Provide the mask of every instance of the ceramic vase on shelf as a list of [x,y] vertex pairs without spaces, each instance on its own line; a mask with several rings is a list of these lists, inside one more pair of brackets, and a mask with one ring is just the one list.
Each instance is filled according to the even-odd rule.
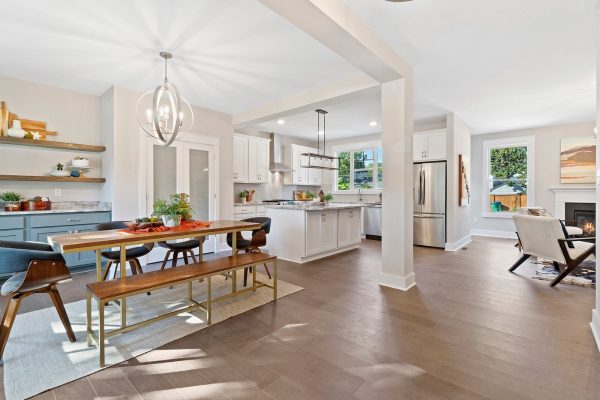
[[21,127],[21,121],[19,120],[13,120],[12,125],[12,126],[7,132],[8,136],[18,138],[24,138],[24,137],[26,133]]

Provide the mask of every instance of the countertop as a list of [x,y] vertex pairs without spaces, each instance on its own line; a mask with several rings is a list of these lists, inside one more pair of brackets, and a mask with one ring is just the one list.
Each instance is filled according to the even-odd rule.
[[293,205],[267,205],[264,207],[269,208],[301,211],[324,211],[328,210],[351,209],[360,208],[366,206],[366,204],[360,204],[338,203],[331,204],[327,205],[309,205],[305,204]]
[[112,211],[111,204],[103,202],[54,202],[52,205],[53,209],[49,210],[14,211],[0,211],[0,216],[34,215],[43,214],[77,213],[96,212],[108,212]]

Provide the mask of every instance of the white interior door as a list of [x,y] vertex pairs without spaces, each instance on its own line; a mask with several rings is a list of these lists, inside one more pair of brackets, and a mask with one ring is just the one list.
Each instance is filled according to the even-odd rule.
[[[216,219],[216,169],[215,146],[191,142],[177,141],[168,147],[157,144],[153,139],[149,138],[146,142],[147,177],[146,215],[151,215],[154,201],[158,199],[169,199],[170,194],[185,193],[189,194],[194,219],[206,221]],[[156,247],[148,256],[147,262],[158,262],[163,260],[166,254],[166,250]],[[203,247],[204,253],[215,252],[216,241],[214,236],[208,236]]]

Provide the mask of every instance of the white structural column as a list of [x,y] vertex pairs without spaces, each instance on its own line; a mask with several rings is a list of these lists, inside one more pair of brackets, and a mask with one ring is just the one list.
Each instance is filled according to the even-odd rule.
[[[382,106],[382,135],[385,164],[383,183],[383,200],[386,205],[383,209],[382,234],[382,266],[380,285],[405,290],[415,285],[415,276],[413,271],[412,164],[413,97],[412,92],[413,83],[412,68],[383,40],[374,32],[341,0],[259,0],[265,5],[352,64],[370,78],[352,82],[359,90],[369,90],[371,79],[381,84]],[[288,108],[300,108],[299,98],[292,98],[287,102],[281,101],[278,107],[274,104],[234,117],[234,123],[241,124],[267,118],[267,108],[271,108],[274,115]],[[324,98],[323,93],[336,93],[349,95],[337,87],[336,90],[327,90],[317,96],[302,95],[305,99]]]
[[[600,48],[600,2],[597,2],[596,9],[596,42],[597,72],[596,91],[597,101],[596,105],[597,109],[597,113],[596,126],[599,133],[600,131]],[[591,326],[599,351],[600,349],[600,289],[597,284],[596,289],[596,307],[592,312],[592,319]],[[596,210],[600,210],[600,134],[596,134]],[[600,230],[596,230],[596,243],[600,243]],[[598,212],[596,215],[596,226],[599,226],[600,218]],[[596,270],[598,270],[599,261],[597,257],[596,260]]]
[[405,78],[382,84],[382,146],[385,165],[383,180],[383,191],[384,203],[382,219],[382,269],[380,279],[380,285],[403,290],[407,290],[416,284],[413,269],[413,201],[412,197],[413,177],[412,148],[413,137],[412,98],[412,76]]

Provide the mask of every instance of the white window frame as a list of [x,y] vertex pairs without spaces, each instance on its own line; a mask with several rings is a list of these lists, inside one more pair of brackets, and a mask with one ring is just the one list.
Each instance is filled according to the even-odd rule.
[[489,188],[490,166],[490,153],[492,149],[510,147],[527,147],[527,207],[531,207],[535,205],[535,136],[524,136],[522,137],[513,137],[489,140],[483,141],[483,161],[484,167],[482,177],[482,216],[488,218],[511,218],[517,212],[489,212]]
[[[337,145],[332,146],[332,151],[334,156],[337,157],[340,152],[350,152],[361,151],[371,149],[375,149],[374,158],[377,157],[377,149],[383,144],[378,140],[373,141],[369,141]],[[334,170],[332,173],[332,194],[358,194],[358,189],[339,190],[337,189],[338,171]],[[378,194],[383,190],[378,188],[377,189],[378,162],[374,162],[373,172],[374,180],[374,189],[361,189],[361,193],[368,194]],[[353,186],[353,180],[354,166],[352,160],[350,168],[350,185]]]

